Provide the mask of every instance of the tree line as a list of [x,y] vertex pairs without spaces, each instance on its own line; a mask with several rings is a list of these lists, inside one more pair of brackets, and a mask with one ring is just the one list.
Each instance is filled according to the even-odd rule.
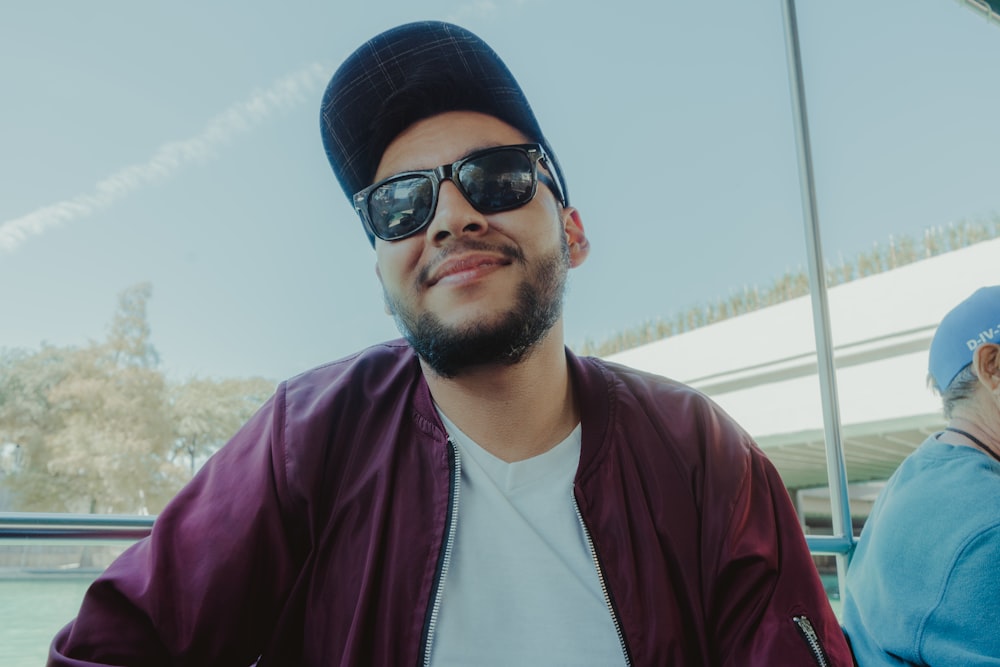
[[[613,334],[601,341],[587,339],[576,349],[580,354],[604,356],[632,348],[809,294],[809,278],[804,268],[787,271],[766,287],[746,286],[724,298],[706,304],[692,306],[673,315],[650,320]],[[920,260],[962,248],[1000,236],[1000,215],[993,215],[990,220],[964,221],[927,229],[919,241],[908,236],[890,237],[887,244],[874,243],[870,251],[861,252],[852,261],[825,262],[824,270],[827,288],[896,268]]]
[[105,339],[82,346],[62,347],[44,344],[38,350],[0,349],[0,510],[97,513],[156,514],[196,471],[198,467],[234,433],[273,392],[274,382],[261,378],[168,380],[159,366],[159,357],[152,343],[146,308],[152,293],[151,285],[144,283],[123,291]]

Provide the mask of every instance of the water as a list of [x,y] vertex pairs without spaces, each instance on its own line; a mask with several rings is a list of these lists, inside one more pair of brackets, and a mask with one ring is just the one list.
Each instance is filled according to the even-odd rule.
[[45,664],[49,646],[55,634],[76,615],[83,597],[92,579],[88,576],[66,575],[57,577],[37,578],[0,578],[0,664],[4,667],[39,667]]

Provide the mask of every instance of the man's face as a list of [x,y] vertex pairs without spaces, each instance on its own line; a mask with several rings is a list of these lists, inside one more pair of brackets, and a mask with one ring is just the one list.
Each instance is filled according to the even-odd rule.
[[[434,218],[422,232],[395,242],[376,241],[377,272],[383,286],[387,307],[401,330],[425,362],[441,377],[454,377],[467,368],[496,363],[513,364],[523,359],[560,319],[567,271],[585,259],[588,247],[576,209],[560,207],[554,195],[540,182],[534,199],[521,208],[487,215],[474,210],[451,181],[442,182]],[[529,140],[516,129],[493,117],[473,112],[449,112],[418,122],[399,135],[386,149],[375,176],[376,181],[403,171],[434,168],[486,147],[525,143]]]

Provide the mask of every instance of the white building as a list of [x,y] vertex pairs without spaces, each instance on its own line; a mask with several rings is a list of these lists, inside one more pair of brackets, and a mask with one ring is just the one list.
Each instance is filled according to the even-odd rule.
[[[1000,283],[1000,239],[994,239],[840,285],[827,291],[844,455],[851,488],[852,512],[863,518],[880,485],[863,483],[884,481],[908,453],[944,424],[939,398],[927,387],[927,351],[936,326],[945,313],[981,286]],[[795,491],[806,515],[829,515],[823,419],[811,299],[806,296],[608,356],[612,360],[678,380],[704,391],[749,431],[778,467],[789,489]]]

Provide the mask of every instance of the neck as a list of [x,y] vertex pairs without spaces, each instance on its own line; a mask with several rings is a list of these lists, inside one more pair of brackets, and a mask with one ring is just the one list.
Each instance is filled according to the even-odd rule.
[[995,432],[978,421],[961,416],[955,416],[945,428],[944,432],[939,439],[949,444],[965,445],[982,450],[1000,462],[1000,440]]
[[521,460],[544,453],[566,438],[579,421],[579,414],[569,378],[569,368],[558,325],[520,362],[513,365],[488,365],[472,368],[453,378],[441,378],[424,365],[424,375],[436,404],[460,429],[482,447],[498,458],[510,462]]

